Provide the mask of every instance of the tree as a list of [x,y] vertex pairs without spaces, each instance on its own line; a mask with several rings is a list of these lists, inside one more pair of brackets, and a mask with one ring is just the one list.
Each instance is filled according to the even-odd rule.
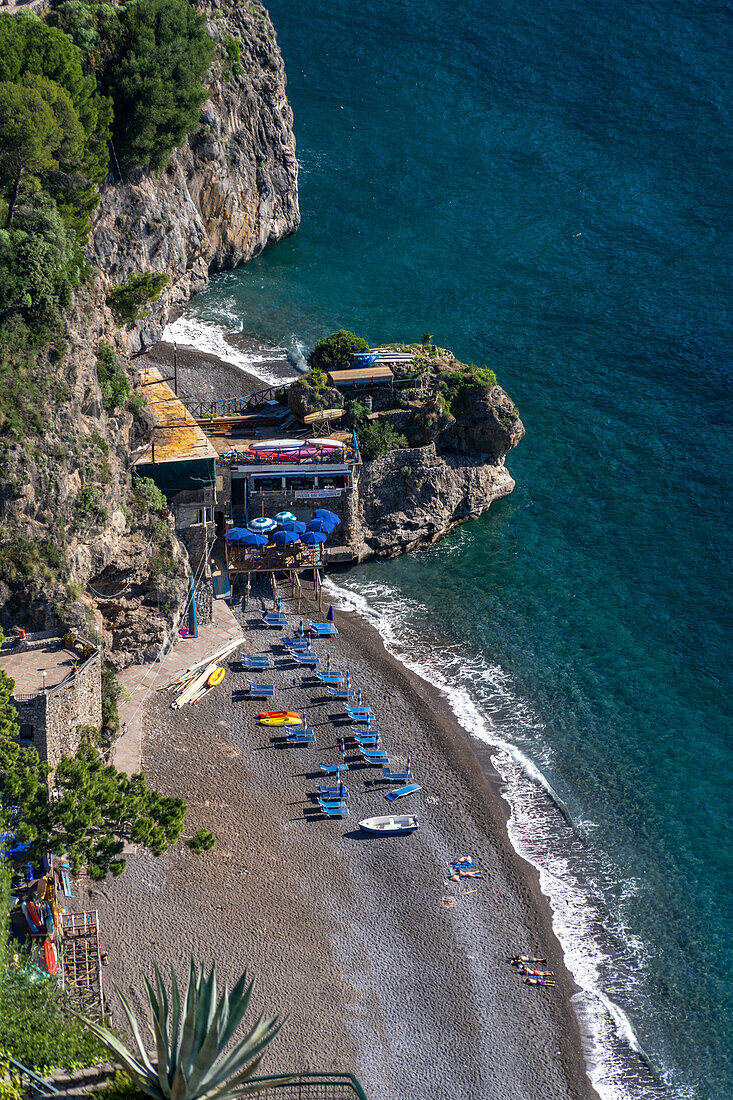
[[371,461],[395,450],[407,447],[408,442],[405,436],[395,430],[391,424],[385,421],[369,420],[358,424],[357,431],[360,451],[364,461]]
[[115,319],[118,324],[131,323],[147,314],[147,304],[158,300],[163,289],[168,284],[168,276],[164,274],[154,275],[148,272],[143,272],[132,277],[125,283],[118,286],[107,294],[106,301]]
[[351,353],[370,349],[367,341],[351,332],[341,329],[318,342],[310,354],[308,360],[312,369],[326,371],[348,362]]
[[3,81],[0,85],[0,190],[8,205],[6,225],[11,224],[19,192],[24,176],[33,178],[39,183],[42,176],[58,165],[57,157],[63,138],[61,127],[51,106],[37,88]]
[[[15,15],[0,13],[0,82],[22,83],[25,78],[41,77],[64,89],[85,136],[79,153],[78,176],[74,188],[73,210],[81,215],[75,228],[80,240],[85,240],[88,230],[88,217],[99,199],[95,188],[106,176],[108,161],[107,146],[111,121],[111,102],[98,94],[95,76],[84,72],[81,51],[58,29],[47,25],[34,15],[22,12]],[[68,180],[63,180],[61,185],[68,188]]]
[[135,0],[119,10],[121,39],[118,57],[107,73],[105,87],[113,98],[115,111],[114,143],[123,168],[146,167],[158,168],[166,163],[170,153],[198,123],[201,107],[209,94],[202,84],[214,55],[214,45],[207,33],[205,18],[186,0]]
[[73,233],[65,226],[54,201],[40,189],[24,185],[14,205],[12,225],[0,230],[0,323],[13,314],[19,314],[31,325],[45,327],[53,325],[68,306],[72,288],[79,284],[81,260]]
[[130,1050],[105,1025],[89,1020],[85,1021],[90,1030],[104,1043],[145,1094],[157,1100],[196,1100],[205,1096],[210,1100],[223,1100],[260,1091],[262,1086],[247,1084],[257,1071],[264,1050],[273,1040],[286,1021],[277,1015],[269,1018],[260,1017],[246,1036],[227,1049],[248,1008],[255,982],[248,982],[246,970],[230,993],[227,988],[217,1002],[217,975],[215,962],[208,977],[203,969],[199,974],[192,956],[187,987],[182,1004],[176,975],[172,973],[170,1002],[159,968],[155,967],[155,984],[143,978],[152,1024],[148,1025],[156,1044],[156,1063],[151,1061],[142,1038],[140,1026],[126,998],[117,991],[138,1049],[137,1054]]

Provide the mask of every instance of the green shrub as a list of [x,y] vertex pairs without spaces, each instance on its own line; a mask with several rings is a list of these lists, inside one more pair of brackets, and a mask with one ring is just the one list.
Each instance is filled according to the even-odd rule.
[[306,384],[317,391],[325,390],[328,386],[328,380],[325,371],[317,367],[311,369],[303,379]]
[[131,323],[145,316],[148,312],[147,308],[149,304],[158,300],[163,289],[168,284],[168,276],[164,274],[152,275],[149,271],[131,277],[126,283],[119,286],[107,294],[106,301],[118,324]]
[[312,368],[327,371],[349,362],[351,353],[370,349],[366,340],[346,330],[341,329],[318,342],[308,357],[308,362]]
[[371,420],[360,425],[357,430],[360,451],[364,461],[371,461],[395,450],[406,448],[408,444],[406,437],[394,429],[391,424],[385,421]]
[[100,523],[105,521],[107,517],[107,510],[101,502],[98,489],[93,486],[84,486],[76,496],[73,507],[73,513],[77,526],[82,526],[86,520],[91,520]]
[[226,81],[233,75],[241,77],[244,73],[241,63],[241,50],[239,42],[229,34],[224,39],[224,46],[227,56],[227,60],[222,71],[222,80]]
[[195,854],[200,854],[213,848],[216,842],[216,837],[212,832],[204,828],[199,828],[195,834],[186,840],[186,844]]
[[102,722],[103,728],[115,734],[119,728],[119,717],[118,704],[120,699],[129,699],[130,697],[123,685],[118,680],[114,668],[105,662],[102,670],[101,683]]
[[133,503],[136,511],[140,514],[147,516],[153,513],[159,513],[167,509],[167,502],[165,496],[150,477],[136,476],[133,480]]
[[112,348],[108,343],[102,342],[99,347],[96,367],[102,398],[102,402],[105,410],[111,412],[124,405],[127,400],[130,390],[129,383],[124,368],[117,358]]

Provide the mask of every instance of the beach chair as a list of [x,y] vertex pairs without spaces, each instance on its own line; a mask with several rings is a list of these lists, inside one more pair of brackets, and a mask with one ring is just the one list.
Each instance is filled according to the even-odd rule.
[[362,751],[362,757],[369,766],[380,767],[389,764],[389,756],[384,752],[379,752],[373,753],[365,751]]
[[311,642],[309,638],[305,636],[295,635],[281,638],[281,643],[287,650],[309,650],[311,647]]
[[420,784],[412,783],[386,793],[385,798],[390,802],[392,802],[399,798],[403,797],[421,790]]
[[384,779],[390,782],[397,782],[408,783],[414,781],[414,776],[409,768],[402,772],[392,772],[389,767],[385,767],[382,769]]
[[338,635],[338,630],[333,622],[315,623],[309,620],[308,623],[309,628],[317,637],[330,637]]
[[375,715],[371,709],[367,707],[358,708],[354,708],[346,704],[344,708],[347,714],[353,722],[359,724],[363,722],[368,723],[375,719]]
[[321,812],[328,817],[344,817],[349,815],[348,807],[342,802],[330,802],[319,800],[319,807]]
[[327,775],[339,775],[342,771],[348,770],[348,766],[346,763],[338,764],[331,764],[327,765],[319,762],[320,769]]
[[320,663],[320,659],[315,653],[301,653],[295,650],[289,652],[289,657],[301,666],[313,669]]
[[241,661],[243,669],[256,670],[267,669],[271,667],[270,659],[268,655],[264,654],[260,655],[247,654],[242,656]]
[[381,739],[381,732],[377,730],[359,731],[357,727],[352,730],[353,740],[359,745],[363,747],[377,747]]
[[261,612],[261,618],[262,624],[267,627],[281,629],[287,626],[287,618],[284,613],[270,612],[271,613]]
[[247,680],[249,691],[249,697],[255,699],[270,698],[274,697],[274,685],[257,684],[251,681]]
[[335,698],[343,699],[355,697],[357,693],[356,690],[349,687],[327,687],[328,694]]
[[293,745],[314,744],[316,740],[314,731],[310,729],[301,730],[289,727],[284,727],[286,732],[285,737],[286,742]]
[[344,675],[339,672],[325,672],[321,671],[315,673],[316,678],[322,683],[328,685],[339,685],[343,683]]
[[336,786],[332,786],[321,784],[317,785],[317,793],[320,799],[327,800],[332,799],[342,801],[346,800],[350,798],[350,792],[342,783]]

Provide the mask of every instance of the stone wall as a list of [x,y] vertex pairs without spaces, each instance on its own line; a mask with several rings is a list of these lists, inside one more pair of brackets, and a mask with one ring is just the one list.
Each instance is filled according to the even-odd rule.
[[33,735],[31,739],[24,738],[23,743],[33,745],[41,758],[55,767],[62,756],[75,754],[81,741],[80,727],[89,726],[99,729],[102,723],[101,688],[101,654],[97,649],[74,673],[54,687],[41,692],[29,700],[14,700],[18,713],[18,720],[21,725],[33,726]]
[[46,758],[53,768],[63,755],[74,755],[80,743],[79,727],[89,726],[100,729],[102,722],[101,687],[101,653],[97,651],[83,663],[72,677],[46,692],[46,718],[45,722],[46,736]]
[[194,590],[198,626],[208,623],[212,620],[213,606],[213,594],[209,554],[215,538],[215,527],[213,523],[198,523],[179,530],[178,534],[187,548],[192,576],[196,578]]

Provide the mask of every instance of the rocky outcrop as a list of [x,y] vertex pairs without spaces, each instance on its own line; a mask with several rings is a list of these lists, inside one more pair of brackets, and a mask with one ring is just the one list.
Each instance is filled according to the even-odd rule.
[[446,424],[443,446],[455,446],[457,450],[484,455],[489,462],[501,462],[508,451],[517,445],[526,432],[512,400],[499,385],[495,385],[489,389],[476,388],[467,391],[462,399],[459,411],[450,424]]
[[0,581],[0,621],[6,629],[17,623],[40,630],[61,623],[84,634],[92,632],[118,667],[135,660],[151,658],[177,627],[177,611],[185,600],[188,573],[185,553],[165,518],[152,530],[148,518],[136,511],[129,480],[130,452],[137,434],[146,430],[127,405],[105,412],[96,369],[99,340],[106,334],[104,301],[101,287],[78,296],[67,316],[65,341],[50,349],[46,368],[54,380],[45,411],[45,430],[39,446],[22,439],[3,452],[0,482],[0,552],[5,580]]
[[[209,97],[202,111],[201,125],[184,146],[174,151],[167,168],[159,172],[139,172],[122,181],[112,179],[104,186],[86,255],[100,272],[105,286],[112,287],[143,271],[167,275],[169,282],[148,316],[127,331],[127,347],[133,353],[159,339],[166,322],[178,316],[189,299],[207,284],[210,272],[236,267],[297,229],[300,219],[297,188],[298,166],[283,64],[270,18],[261,3],[237,5],[222,1],[204,7],[210,33],[219,46]],[[239,45],[240,61],[232,65],[226,51],[228,38]]]
[[515,482],[502,463],[487,463],[482,455],[437,454],[435,443],[421,447],[399,450],[364,465],[359,479],[358,492],[352,499],[352,512],[348,518],[349,540],[360,560],[372,557],[390,557],[431,544],[442,537],[458,524],[477,518],[496,500],[512,492]]

